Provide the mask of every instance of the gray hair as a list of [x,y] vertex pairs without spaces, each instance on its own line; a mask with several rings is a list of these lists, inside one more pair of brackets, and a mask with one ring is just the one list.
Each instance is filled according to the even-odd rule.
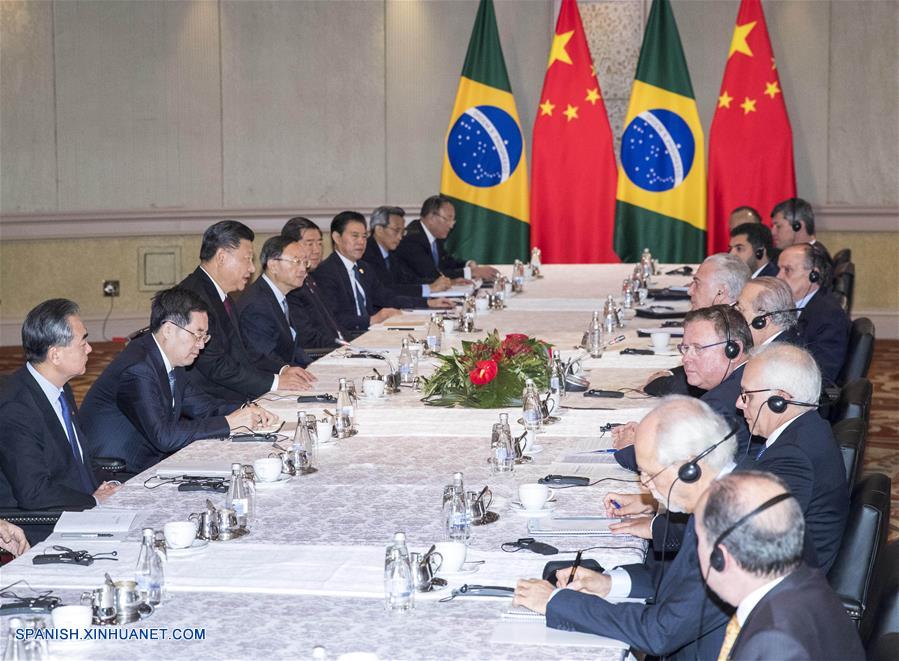
[[393,215],[403,218],[405,217],[405,212],[403,208],[392,206],[380,206],[371,213],[369,225],[372,230],[378,226],[382,226],[386,227],[389,223],[390,216]]
[[726,294],[730,302],[736,301],[742,288],[751,277],[751,273],[748,266],[739,258],[728,253],[719,253],[708,256],[703,263],[711,263],[714,267],[712,279]]
[[68,346],[75,337],[69,322],[69,317],[80,314],[79,306],[74,302],[68,299],[59,298],[46,300],[33,308],[27,315],[21,330],[22,344],[26,361],[36,364],[42,363],[47,357],[48,350],[55,346]]
[[772,324],[780,328],[787,329],[795,326],[798,320],[797,312],[791,310],[794,306],[793,296],[790,287],[783,281],[774,277],[763,276],[753,279],[752,283],[758,285],[760,289],[753,301],[753,313],[758,315],[771,313],[769,317]]
[[[794,496],[773,505],[736,526],[719,544],[725,546],[741,568],[759,577],[777,577],[790,571],[801,563],[804,542],[805,524],[802,509]],[[710,485],[704,509],[701,515],[705,538],[709,546],[714,545],[722,535],[742,518],[779,493],[789,493],[789,486],[774,474],[755,471],[746,471],[725,476]]]
[[[648,415],[658,419],[655,436],[655,453],[659,465],[664,466],[687,462],[715,443],[720,442],[732,429],[723,416],[719,415],[707,404],[699,399],[678,395],[671,395],[663,398]],[[710,470],[717,473],[733,462],[737,451],[737,441],[735,435],[730,437],[703,459]]]
[[813,357],[807,350],[785,343],[773,342],[751,350],[749,364],[759,365],[765,387],[780,390],[789,394],[792,399],[808,403],[818,402],[821,395],[822,378],[820,369]]

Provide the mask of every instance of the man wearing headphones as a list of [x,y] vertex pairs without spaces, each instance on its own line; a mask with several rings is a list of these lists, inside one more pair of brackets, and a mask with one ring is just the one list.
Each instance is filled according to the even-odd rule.
[[744,369],[741,390],[735,404],[743,413],[752,434],[766,438],[764,447],[753,456],[742,457],[738,463],[738,469],[768,471],[783,479],[804,512],[807,530],[806,560],[826,572],[835,560],[848,519],[849,494],[844,463],[829,423],[820,417],[816,409],[821,390],[821,374],[811,354],[801,348],[777,342],[754,349]]
[[830,267],[825,255],[818,246],[803,243],[792,246],[784,250],[779,257],[780,272],[776,276],[791,288],[795,308],[799,309],[799,332],[801,343],[812,352],[821,369],[825,382],[834,384],[844,363],[848,347],[851,322],[837,300],[823,288],[830,279]]
[[783,481],[768,473],[747,472],[728,475],[713,483],[702,497],[696,513],[697,550],[701,569],[708,585],[721,599],[737,608],[727,628],[718,659],[739,660],[776,658],[861,660],[865,657],[858,634],[841,603],[821,573],[812,570],[801,563],[805,526],[802,511]]
[[739,258],[745,263],[752,273],[750,278],[756,278],[762,276],[776,276],[778,269],[770,228],[759,223],[743,223],[730,231],[729,253]]
[[797,328],[797,313],[790,288],[785,282],[773,277],[759,277],[748,282],[738,297],[735,309],[742,314],[749,326],[754,346],[760,346],[775,341],[798,344],[800,340]]
[[815,223],[814,214],[811,204],[800,198],[790,198],[776,205],[771,213],[772,223],[771,230],[775,247],[780,250],[799,243],[818,244],[827,258],[828,262],[832,262],[829,254],[825,247],[817,241],[815,234]]
[[[558,629],[580,631],[622,640],[644,653],[676,660],[715,659],[724,639],[724,629],[732,611],[710,596],[704,586],[696,552],[696,534],[691,515],[680,548],[673,560],[627,566],[600,573],[577,567],[573,581],[569,584],[570,567],[559,570],[556,575],[556,586],[541,580],[518,580],[513,603],[545,614],[547,626]],[[701,401],[681,396],[671,396],[663,399],[638,425],[635,447],[643,485],[672,512],[692,513],[705,490],[717,479],[733,470],[736,442],[729,424]],[[652,603],[611,603],[603,597],[653,598]]]
[[691,309],[695,310],[717,304],[733,304],[743,287],[750,277],[749,267],[737,257],[726,253],[718,253],[709,256],[702,262],[696,271],[688,288],[691,301]]

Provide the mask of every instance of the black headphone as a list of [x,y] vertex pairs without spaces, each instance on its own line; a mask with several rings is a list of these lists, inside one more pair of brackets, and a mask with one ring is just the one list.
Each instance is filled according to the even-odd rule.
[[706,457],[718,447],[736,434],[739,428],[739,422],[734,422],[730,431],[725,437],[707,448],[701,452],[688,462],[679,467],[677,475],[682,482],[690,484],[699,480],[702,474],[702,470],[699,465],[699,461]]
[[758,260],[762,259],[765,253],[765,252],[764,248],[759,248],[754,251],[755,256]]
[[722,309],[722,315],[725,327],[726,335],[726,339],[724,345],[724,353],[725,357],[732,361],[740,354],[741,349],[739,344],[735,341],[731,339],[730,326],[726,311]]
[[797,233],[802,229],[802,225],[800,221],[796,219],[796,198],[790,198],[789,203],[789,209],[791,226],[795,234]]
[[739,527],[752,518],[779,503],[794,496],[791,493],[785,492],[773,497],[763,503],[739,519],[719,535],[715,541],[714,545],[709,557],[709,563],[711,568],[719,572],[723,571],[725,567],[725,558],[720,546],[726,537]]
[[813,268],[809,273],[809,276],[808,276],[810,283],[818,283],[821,278],[821,274],[817,269]]
[[768,398],[767,400],[767,404],[770,410],[775,413],[780,414],[784,413],[789,405],[794,405],[802,407],[815,408],[820,406],[816,403],[800,402],[784,398],[784,397],[775,395]]
[[752,319],[750,325],[757,330],[761,330],[765,328],[767,324],[767,317],[784,312],[797,312],[802,309],[797,308],[767,312]]

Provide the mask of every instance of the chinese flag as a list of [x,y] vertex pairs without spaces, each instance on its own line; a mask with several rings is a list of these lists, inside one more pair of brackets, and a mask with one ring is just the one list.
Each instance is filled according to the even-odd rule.
[[708,207],[708,254],[728,250],[728,216],[733,209],[740,206],[753,206],[766,220],[775,204],[796,195],[792,140],[792,133],[760,0],[742,0],[739,11],[715,114],[711,126],[709,142]]
[[612,245],[616,202],[617,172],[611,129],[575,0],[563,0],[555,32],[533,133],[531,193],[531,245],[541,248],[543,263],[574,263],[619,262]]

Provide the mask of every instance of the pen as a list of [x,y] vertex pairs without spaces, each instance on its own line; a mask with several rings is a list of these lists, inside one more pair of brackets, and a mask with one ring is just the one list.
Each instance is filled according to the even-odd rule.
[[618,449],[611,448],[607,449],[600,449],[580,452],[576,454],[604,453],[612,454],[618,451],[616,450]]
[[105,538],[115,536],[111,533],[60,533],[61,538]]
[[580,564],[582,556],[583,551],[579,550],[576,555],[567,583],[570,584],[574,580],[576,572]]
[[621,507],[620,503],[613,499],[610,499],[611,504],[612,504],[615,509],[620,509]]
[[417,330],[413,327],[388,326],[386,330],[401,331],[412,331]]

